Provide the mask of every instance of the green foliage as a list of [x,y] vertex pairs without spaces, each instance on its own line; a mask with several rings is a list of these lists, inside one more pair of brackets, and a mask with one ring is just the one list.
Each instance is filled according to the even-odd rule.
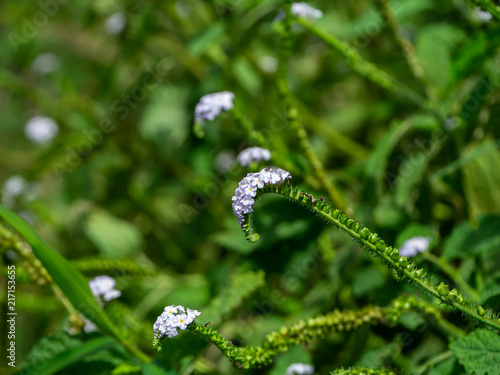
[[[320,19],[303,19],[291,13],[292,0],[239,0],[140,2],[110,0],[102,2],[0,2],[0,107],[2,111],[0,165],[0,275],[11,285],[15,265],[16,367],[29,373],[91,374],[232,375],[247,367],[248,374],[285,374],[289,365],[298,362],[314,365],[315,373],[368,374],[428,374],[497,373],[485,367],[493,362],[500,307],[499,171],[500,7],[491,0],[435,2],[429,0],[332,2],[316,0],[308,4],[324,12]],[[244,219],[244,237],[231,209],[231,199],[240,178],[265,166],[281,167],[293,175],[290,185],[260,188],[252,213]],[[154,321],[167,305],[182,305],[202,312],[193,325],[172,339],[163,339],[159,353],[151,348]],[[202,95],[225,90],[235,93],[234,106],[213,120],[195,123],[193,112]],[[58,124],[58,136],[43,145],[31,142],[23,126],[34,116],[50,116]],[[114,278],[120,298],[97,302],[87,286],[90,279],[104,274]],[[271,151],[271,160],[243,167],[233,160],[247,146],[261,146]],[[401,258],[397,248],[415,235],[430,238],[429,250],[413,259]],[[97,324],[97,332],[84,332],[85,315]],[[1,306],[11,307],[12,292],[0,293]],[[27,219],[31,227],[9,212]]]
[[500,362],[500,339],[496,333],[483,329],[479,329],[460,339],[452,343],[450,347],[452,351],[459,361],[469,373],[480,375],[488,374],[493,375],[500,373],[498,365]]

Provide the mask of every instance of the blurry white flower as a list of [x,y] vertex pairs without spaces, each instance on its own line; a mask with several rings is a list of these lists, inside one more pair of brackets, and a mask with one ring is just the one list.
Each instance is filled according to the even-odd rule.
[[153,326],[154,335],[158,340],[165,336],[172,338],[178,335],[177,327],[184,331],[189,324],[193,322],[195,318],[201,314],[200,311],[188,309],[182,306],[174,306],[166,306],[163,313],[159,316]]
[[32,142],[36,144],[43,145],[48,143],[58,135],[59,131],[58,125],[52,118],[40,116],[35,116],[28,121],[24,129],[26,137]]
[[406,256],[408,259],[416,256],[416,255],[425,251],[429,248],[430,243],[429,238],[418,236],[416,236],[404,242],[399,251],[400,256]]
[[321,18],[323,16],[323,12],[310,6],[306,3],[302,2],[297,2],[292,4],[291,11],[294,16],[301,18],[308,19],[312,20]]
[[270,56],[263,56],[258,59],[258,64],[261,70],[265,72],[266,73],[274,73],[277,71],[278,65],[278,59],[274,57]]
[[271,154],[269,150],[263,148],[257,147],[250,147],[240,152],[240,153],[237,157],[238,162],[243,166],[248,166],[255,162],[257,163],[261,160],[268,160],[271,158]]
[[310,365],[301,363],[294,363],[288,367],[286,371],[286,375],[312,375],[314,372],[314,367]]
[[487,22],[491,21],[492,17],[492,15],[491,13],[487,11],[483,11],[480,7],[477,7],[475,10],[475,14],[479,21],[483,22]]
[[83,329],[84,332],[89,333],[95,332],[98,330],[96,325],[85,317],[83,317],[84,323],[85,323]]
[[114,289],[116,282],[114,279],[106,275],[98,276],[93,279],[89,281],[89,286],[91,290],[93,295],[97,298],[102,300],[107,301],[118,298],[122,293],[118,290]]
[[238,219],[240,226],[244,220],[244,215],[253,212],[254,197],[255,197],[259,188],[263,188],[265,184],[273,184],[282,183],[287,179],[292,178],[291,173],[281,169],[274,170],[272,169],[268,170],[264,169],[257,173],[248,173],[247,176],[242,179],[232,198],[233,203],[232,205],[235,215]]
[[50,73],[59,68],[61,64],[60,59],[56,54],[49,52],[38,55],[35,59],[31,64],[31,68],[34,72],[38,74],[43,75]]
[[105,23],[105,26],[106,30],[109,34],[116,35],[122,32],[127,22],[126,18],[124,14],[120,12],[117,12],[108,17]]
[[3,196],[14,197],[21,195],[25,189],[27,185],[26,181],[23,177],[18,175],[16,175],[9,177],[5,182],[3,188]]
[[234,164],[235,160],[234,153],[231,151],[226,151],[219,152],[215,158],[214,165],[215,163],[215,169],[220,172],[226,172],[231,169],[231,168]]
[[202,97],[198,103],[195,108],[195,121],[203,124],[205,120],[213,120],[220,114],[222,110],[229,110],[233,108],[233,100],[235,95],[232,92],[225,91],[221,92],[209,94]]

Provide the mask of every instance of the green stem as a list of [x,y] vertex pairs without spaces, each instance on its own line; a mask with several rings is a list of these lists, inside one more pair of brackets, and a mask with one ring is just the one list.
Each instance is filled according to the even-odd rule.
[[279,52],[279,67],[277,73],[277,83],[278,91],[285,105],[288,121],[291,128],[295,130],[301,147],[304,151],[305,155],[312,167],[316,175],[332,200],[336,205],[344,210],[347,209],[344,199],[336,187],[329,178],[327,178],[326,173],[322,164],[313,150],[310,143],[305,129],[299,118],[297,109],[293,104],[292,95],[290,91],[287,79],[288,63],[293,47],[292,33],[291,28],[292,19],[291,10],[291,0],[287,0],[286,14],[283,23],[284,28],[282,41]]
[[438,257],[433,254],[428,252],[424,252],[423,255],[424,259],[425,259],[433,264],[443,271],[448,277],[464,291],[467,296],[475,302],[479,302],[480,298],[479,293],[468,284],[459,274],[456,270],[452,267],[443,259]]
[[313,25],[309,22],[303,19],[297,17],[296,21],[324,41],[343,55],[349,62],[354,70],[371,81],[385,89],[397,95],[405,97],[432,114],[442,121],[446,120],[441,114],[437,112],[434,106],[413,90],[407,86],[401,83],[387,73],[381,70],[373,64],[363,59],[363,57],[346,43],[327,33]]
[[[444,320],[438,310],[427,303],[412,296],[398,297],[387,309],[376,306],[368,306],[358,310],[335,311],[313,318],[302,320],[290,326],[285,326],[276,331],[269,333],[259,346],[238,347],[234,345],[214,329],[192,322],[187,329],[201,336],[215,345],[228,358],[238,367],[246,369],[257,368],[271,364],[274,357],[287,350],[291,346],[297,346],[309,342],[314,339],[325,338],[335,332],[345,332],[355,330],[362,326],[369,326],[382,323],[396,324],[404,311],[416,310],[435,317],[437,321]],[[464,333],[456,327],[446,333],[453,337],[461,337]],[[155,339],[153,345],[158,351],[161,346],[161,340]]]
[[453,353],[450,351],[448,351],[433,357],[426,362],[416,371],[414,375],[421,375],[425,373],[427,369],[431,368],[440,363],[453,356]]
[[235,107],[230,111],[242,127],[247,133],[250,139],[257,145],[264,148],[269,148],[267,142],[261,132],[257,131],[252,121],[245,116],[241,111]]
[[[332,224],[345,232],[375,255],[384,261],[391,268],[395,269],[399,275],[404,276],[431,295],[469,317],[490,327],[500,331],[500,322],[497,317],[488,312],[482,306],[476,306],[473,302],[466,299],[455,289],[450,291],[448,286],[443,283],[437,286],[428,278],[424,270],[420,269],[412,262],[407,260],[406,256],[400,257],[398,249],[386,246],[384,241],[380,239],[376,233],[371,233],[369,229],[349,218],[338,209],[334,209],[328,204],[313,197],[297,188],[277,185],[267,185],[259,190],[256,198],[268,193],[273,193],[281,195],[309,209]],[[252,242],[256,242],[260,236],[253,231],[252,220],[253,213],[244,215],[242,227],[247,239]]]
[[425,76],[424,71],[415,54],[413,46],[407,39],[402,36],[394,14],[392,11],[388,0],[376,0],[377,5],[383,13],[394,38],[401,49],[408,65],[413,75],[423,88],[429,98],[433,101],[436,99],[434,94]]

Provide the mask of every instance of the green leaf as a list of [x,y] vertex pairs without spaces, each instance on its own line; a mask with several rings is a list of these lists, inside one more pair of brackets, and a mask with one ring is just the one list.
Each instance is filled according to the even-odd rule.
[[265,284],[265,275],[263,271],[258,271],[256,272],[250,271],[234,276],[232,279],[230,285],[219,294],[210,304],[203,313],[203,317],[209,321],[215,326],[219,324],[223,318],[227,316],[231,312],[240,306],[243,301],[259,288]]
[[491,146],[490,152],[480,154],[480,156],[473,159],[463,167],[463,183],[467,202],[469,207],[470,217],[477,217],[480,213],[489,214],[500,214],[500,189],[497,188],[500,186],[500,152],[496,146],[496,142],[489,140],[484,142],[478,143],[468,148],[464,155],[473,154],[477,150],[484,146]]
[[112,258],[121,258],[130,257],[139,252],[143,242],[142,236],[139,230],[133,225],[123,220],[117,218],[102,210],[95,210],[90,215],[87,220],[85,227],[85,231],[88,237],[101,252],[104,256]]
[[496,333],[483,329],[479,329],[466,336],[459,339],[451,344],[450,348],[457,358],[460,364],[464,366],[469,373],[480,375],[486,374],[491,375],[500,375],[500,337]]
[[275,362],[272,369],[269,373],[269,375],[282,375],[287,373],[286,371],[289,366],[294,363],[312,364],[311,354],[302,347],[298,346],[294,346],[296,347],[291,347],[288,351],[279,356]]
[[55,373],[71,364],[76,362],[91,354],[110,347],[116,344],[113,338],[109,337],[99,337],[85,342],[78,346],[61,352],[51,359],[43,363],[42,367],[38,361],[35,366],[26,368],[21,371],[21,375],[47,375]]
[[404,207],[408,205],[412,205],[416,198],[414,191],[418,183],[424,178],[429,161],[433,157],[433,152],[418,152],[420,153],[413,154],[402,163],[399,169],[395,184],[395,201],[399,206]]
[[444,24],[435,24],[428,26],[420,32],[416,45],[416,54],[423,67],[427,77],[430,83],[439,90],[444,89],[448,84],[450,80],[451,52],[457,42],[464,39],[465,35],[463,31],[453,26]]
[[43,241],[29,224],[22,218],[0,205],[0,216],[4,219],[22,235],[31,246],[35,255],[41,262],[52,278],[75,308],[81,312],[88,318],[104,331],[118,337],[118,333],[93,296],[86,280],[68,261],[55,250]]
[[146,364],[142,365],[143,375],[179,375],[173,370],[167,370],[155,364],[151,363],[150,364]]
[[466,258],[497,249],[500,247],[500,231],[497,229],[500,228],[500,216],[480,216],[478,219],[478,225],[475,230],[469,222],[462,223],[454,229],[450,236],[444,244],[444,249],[443,256],[448,260],[459,258]]
[[365,267],[358,270],[355,275],[352,282],[352,289],[353,295],[358,297],[367,295],[372,291],[377,289],[384,285],[386,281],[386,278],[377,267],[371,265],[366,267]]

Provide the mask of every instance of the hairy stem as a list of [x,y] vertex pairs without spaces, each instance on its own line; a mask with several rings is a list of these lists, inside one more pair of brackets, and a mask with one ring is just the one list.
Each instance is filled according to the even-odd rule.
[[287,0],[287,4],[285,17],[283,21],[283,33],[279,53],[279,66],[277,74],[277,83],[278,91],[285,105],[288,120],[291,128],[295,130],[301,146],[305,153],[306,157],[313,169],[316,175],[332,200],[339,207],[344,210],[347,209],[344,199],[339,191],[326,174],[324,167],[312,148],[305,129],[299,118],[297,109],[294,105],[287,79],[288,63],[293,47],[293,37],[291,29],[292,18],[291,9],[291,5],[292,1]]
[[[328,204],[320,200],[316,200],[311,194],[304,193],[300,189],[281,185],[267,185],[258,191],[256,198],[268,193],[274,193],[286,197],[310,210],[345,232],[376,256],[382,260],[391,268],[395,269],[401,277],[406,277],[412,282],[431,295],[472,319],[500,331],[500,322],[498,317],[488,312],[482,307],[475,304],[461,295],[455,288],[451,292],[448,286],[443,283],[437,286],[430,279],[425,272],[404,256],[400,256],[398,250],[386,245],[384,241],[380,239],[376,233],[371,233],[369,229],[361,226],[358,222],[349,218],[338,209],[334,209]],[[252,227],[252,213],[244,215],[242,227],[247,239],[255,243],[258,238]]]
[[[269,333],[259,346],[237,347],[211,327],[203,326],[194,322],[189,325],[187,329],[201,336],[218,347],[220,351],[238,367],[243,369],[258,368],[271,364],[274,357],[288,350],[289,346],[294,346],[309,342],[314,339],[325,338],[335,332],[351,331],[363,326],[369,326],[382,323],[389,324],[396,324],[400,319],[403,312],[414,310],[434,317],[438,322],[444,320],[438,310],[427,303],[412,296],[398,297],[389,307],[385,308],[374,306],[368,306],[358,310],[335,311],[316,317],[300,321],[290,326],[285,326],[276,331]],[[459,328],[455,327],[450,331],[444,332],[454,338],[459,337],[464,334]],[[159,349],[161,342],[157,339],[154,344],[155,348]]]
[[428,252],[423,252],[423,258],[430,262],[436,266],[442,271],[456,284],[462,289],[467,296],[475,302],[479,302],[480,298],[479,293],[468,284],[459,274],[456,270],[452,267],[443,259],[438,257],[433,254]]

